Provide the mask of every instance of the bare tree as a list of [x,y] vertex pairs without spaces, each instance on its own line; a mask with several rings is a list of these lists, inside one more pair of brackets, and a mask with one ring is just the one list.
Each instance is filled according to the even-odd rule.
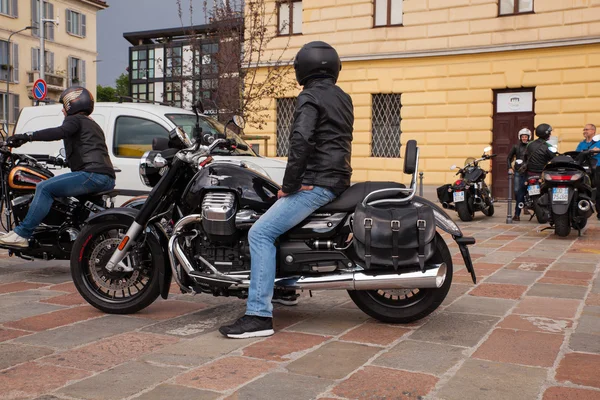
[[[267,47],[277,34],[272,28],[277,23],[277,10],[268,8],[268,0],[225,0],[211,5],[205,0],[204,5],[205,22],[211,30],[203,35],[189,34],[194,54],[194,67],[184,68],[183,75],[191,71],[192,81],[197,82],[188,92],[192,94],[192,100],[211,98],[205,104],[212,105],[221,121],[229,120],[234,113],[242,115],[250,126],[262,130],[268,120],[272,99],[284,96],[297,86],[292,73],[292,60],[285,59],[284,55],[289,45],[289,38],[283,49],[272,51]],[[179,14],[183,26],[183,7],[182,0],[176,0]],[[190,26],[193,26],[192,19],[193,11],[192,0],[189,0]]]

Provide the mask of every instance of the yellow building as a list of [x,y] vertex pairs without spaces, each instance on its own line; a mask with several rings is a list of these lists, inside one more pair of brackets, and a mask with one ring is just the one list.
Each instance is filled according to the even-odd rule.
[[[105,1],[97,0],[44,0],[44,19],[55,20],[60,24],[45,22],[45,79],[48,85],[48,99],[57,100],[61,92],[66,88],[73,85],[83,85],[95,94],[97,77],[95,61],[97,57],[96,16],[97,12],[108,7]],[[7,100],[7,79],[9,84],[8,104],[9,106],[8,119],[12,127],[18,115],[19,109],[33,104],[32,86],[39,77],[40,64],[39,59],[40,48],[39,27],[39,0],[0,0],[0,116],[0,120],[4,121],[4,105]],[[8,39],[10,35],[27,27],[32,27],[10,37],[10,52]]]
[[[582,137],[582,129],[585,123],[600,124],[600,0],[304,0],[280,3],[270,2],[270,6],[278,8],[279,27],[271,26],[280,33],[269,45],[274,54],[285,53],[284,59],[291,59],[303,44],[315,40],[326,41],[338,49],[343,65],[338,84],[353,97],[355,116],[352,166],[354,180],[401,180],[400,145],[411,139],[417,139],[421,150],[420,168],[425,174],[425,185],[452,182],[455,178],[449,166],[463,163],[466,157],[479,157],[484,147],[491,143],[496,154],[491,181],[495,196],[502,197],[506,194],[506,157],[521,127],[533,128],[542,121],[551,124],[560,141],[559,150],[573,150]],[[297,90],[271,103],[271,120],[262,134],[270,134],[269,155],[285,156],[288,127]]]

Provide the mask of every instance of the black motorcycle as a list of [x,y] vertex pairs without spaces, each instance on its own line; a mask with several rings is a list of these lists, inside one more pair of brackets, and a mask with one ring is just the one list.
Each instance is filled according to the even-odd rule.
[[[541,175],[529,175],[524,171],[525,178],[522,183],[525,187],[523,203],[519,203],[518,205],[521,209],[526,208],[534,211],[529,220],[530,222],[535,216],[539,224],[544,224],[548,222],[548,218],[547,213],[543,207],[539,204],[539,200],[541,193],[541,181],[542,183]],[[522,160],[516,160],[516,165],[521,166],[523,162]]]
[[[487,217],[494,215],[494,202],[489,189],[485,181],[488,172],[478,166],[480,162],[496,157],[495,153],[491,155],[486,154],[492,147],[486,147],[481,158],[477,159],[471,158],[467,158],[464,167],[459,169],[456,175],[460,175],[460,179],[456,180],[453,184],[447,184],[437,188],[438,199],[444,208],[456,210],[461,220],[467,222],[473,220],[475,211],[480,211]],[[451,170],[457,169],[456,165],[452,165]]]
[[[0,247],[8,250],[10,256],[15,255],[27,260],[38,259],[55,259],[66,260],[70,258],[72,247],[86,219],[92,214],[106,209],[112,206],[112,200],[117,193],[113,191],[99,193],[71,198],[61,198],[55,200],[50,211],[30,239],[28,248],[19,248],[2,245]],[[54,176],[48,166],[52,165],[59,168],[66,167],[67,163],[63,155],[56,157],[49,156],[43,160],[38,160],[26,155],[13,153],[5,141],[0,141],[0,200],[2,207],[1,225],[4,231],[8,232],[24,220],[34,196],[35,190],[37,184]],[[5,132],[1,132],[2,140],[6,139]]]
[[[148,151],[140,161],[140,176],[153,189],[140,210],[117,208],[102,212],[92,217],[75,244],[71,260],[72,277],[79,292],[90,304],[104,312],[122,314],[133,313],[147,307],[160,295],[167,299],[171,280],[175,280],[183,293],[206,293],[216,296],[247,297],[251,277],[248,230],[276,201],[280,186],[244,162],[216,161],[210,156],[246,146],[235,134],[229,133],[215,140],[194,128],[193,143],[179,127],[170,132],[170,149]],[[395,182],[368,182],[355,184],[333,202],[323,207],[278,240],[278,263],[274,287],[282,289],[344,289],[364,312],[379,320],[394,323],[404,323],[422,318],[435,310],[445,298],[452,280],[452,257],[441,235],[434,230],[433,253],[421,270],[419,263],[396,270],[391,267],[368,266],[355,255],[353,248],[353,210],[368,194],[384,188],[397,188],[407,200],[433,207],[436,227],[451,234],[458,244],[469,271],[473,271],[467,245],[476,241],[465,236],[444,211],[422,198],[414,197],[418,156],[417,142],[407,143],[407,158],[415,161],[404,169],[413,176],[410,190]],[[174,221],[172,236],[168,235],[158,221],[165,218]],[[164,144],[155,139],[153,149],[164,148]],[[242,119],[234,116],[233,122],[242,127]]]
[[[593,190],[590,179],[583,166],[568,155],[558,155],[546,164],[542,173],[541,195],[537,202],[542,207],[549,222],[558,236],[564,237],[569,235],[572,228],[578,230],[579,235],[587,223],[587,219],[594,213],[592,198],[593,198]],[[583,159],[586,154],[580,154]]]

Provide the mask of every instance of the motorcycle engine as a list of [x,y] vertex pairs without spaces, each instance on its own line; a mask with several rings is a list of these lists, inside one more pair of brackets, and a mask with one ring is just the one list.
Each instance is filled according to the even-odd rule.
[[231,192],[216,191],[207,193],[204,197],[202,204],[202,228],[211,241],[225,243],[230,243],[236,240],[235,234],[237,230],[235,222],[235,218],[237,210],[235,194]]

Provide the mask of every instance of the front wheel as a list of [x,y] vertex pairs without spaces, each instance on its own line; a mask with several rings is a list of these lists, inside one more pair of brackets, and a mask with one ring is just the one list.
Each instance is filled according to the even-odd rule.
[[557,215],[553,213],[552,216],[555,227],[555,233],[560,237],[565,237],[569,235],[571,230],[571,227],[569,219],[569,214],[567,213],[561,215]]
[[158,266],[165,261],[161,246],[157,239],[151,234],[147,233],[145,238],[137,240],[122,263],[133,267],[134,272],[108,272],[105,267],[130,225],[125,222],[111,221],[86,226],[82,231],[74,244],[71,254],[71,272],[74,283],[81,296],[91,305],[107,313],[116,314],[127,314],[134,313],[150,305],[160,294]]
[[380,321],[388,323],[409,323],[423,318],[438,308],[445,298],[449,290],[452,281],[453,271],[452,258],[446,244],[440,235],[436,233],[435,241],[436,251],[428,262],[436,264],[445,263],[447,267],[446,277],[442,287],[435,289],[405,289],[383,290],[348,291],[352,300],[363,312]]
[[461,221],[468,222],[473,220],[473,214],[469,208],[466,198],[465,201],[463,201],[456,203],[455,207],[457,211],[458,215],[461,220]]

